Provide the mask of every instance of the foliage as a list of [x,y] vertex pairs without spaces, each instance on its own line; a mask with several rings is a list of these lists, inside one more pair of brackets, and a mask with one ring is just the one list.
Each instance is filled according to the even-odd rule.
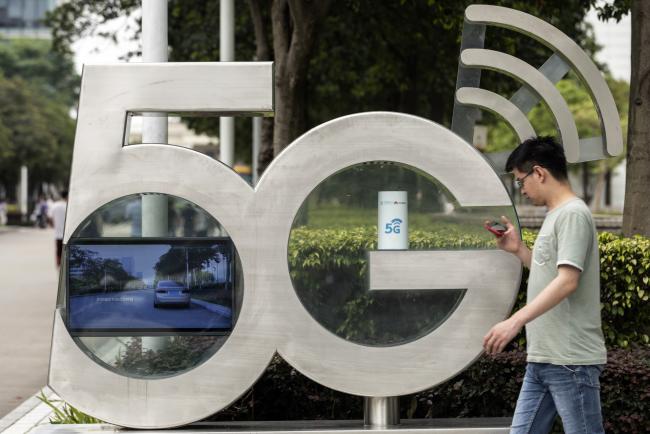
[[69,108],[75,106],[78,94],[79,78],[74,69],[73,59],[70,53],[53,51],[51,43],[46,40],[23,39],[21,38],[8,40],[0,37],[0,69],[6,78],[20,77],[51,100],[57,101]]
[[[378,2],[369,0],[336,0],[320,24],[320,32],[307,67],[290,80],[300,82],[306,78],[305,96],[284,104],[304,104],[296,111],[307,114],[305,129],[344,114],[373,110],[399,111],[418,115],[441,123],[450,124],[464,9],[477,1],[469,0],[455,2],[439,0],[420,1],[410,0],[394,0]],[[197,0],[171,0],[169,4],[169,25],[170,61],[214,61],[219,59],[219,16],[217,3]],[[113,37],[111,33],[102,32],[102,24],[115,18],[133,14],[140,3],[132,0],[107,0],[101,1],[80,0],[73,2],[63,2],[48,16],[47,23],[53,30],[54,45],[57,50],[66,50],[75,40],[91,34]],[[559,28],[590,51],[595,49],[582,22],[591,2],[583,0],[558,0],[539,2],[516,0],[496,0],[485,2],[517,9],[535,15]],[[535,65],[540,64],[550,55],[547,49],[530,38],[500,29],[488,29],[487,47],[517,55]],[[253,59],[256,47],[250,8],[242,2],[237,4],[235,33],[237,60]],[[250,141],[250,125],[237,122],[237,150],[246,149],[237,157],[247,155]],[[486,74],[483,83],[504,92],[515,90],[516,82]],[[192,119],[191,126],[200,132],[216,133],[218,123],[208,119]],[[261,2],[262,18],[271,21],[271,2]],[[134,38],[139,38],[140,21],[136,19],[136,28],[131,30]],[[272,38],[267,24],[267,39]],[[269,61],[275,58],[271,49]]]
[[619,22],[623,16],[628,14],[630,10],[631,6],[632,0],[614,0],[610,2],[601,2],[597,0],[590,0],[590,3],[595,7],[598,12],[598,18],[604,21],[612,18]]
[[[555,86],[566,101],[569,108],[574,117],[579,136],[583,138],[593,137],[601,135],[599,118],[588,91],[577,77],[572,73],[566,78],[562,79]],[[487,152],[495,152],[508,150],[514,148],[518,141],[514,134],[506,124],[493,117],[488,117],[490,128]],[[627,130],[628,109],[629,101],[629,84],[622,80],[616,80],[607,76],[607,83],[613,95],[621,120],[621,127],[623,131]],[[545,105],[538,104],[529,112],[527,117],[539,135],[557,135],[557,128],[552,114]],[[618,164],[623,156],[610,159],[612,164]]]
[[[423,333],[434,328],[454,310],[462,296],[462,290],[448,290],[432,292],[420,291],[407,292],[393,291],[369,293],[367,289],[367,251],[376,249],[377,230],[375,226],[343,229],[309,229],[302,227],[293,230],[289,242],[289,268],[293,284],[305,308],[329,330],[346,339],[363,344],[390,345],[417,338]],[[456,249],[465,247],[480,248],[494,245],[493,237],[463,232],[462,225],[439,224],[433,231],[409,230],[411,248],[416,249]],[[404,320],[396,322],[395,318],[402,316]]]
[[[349,297],[342,300],[335,299],[333,289],[343,292],[336,282],[345,281],[353,288],[364,287],[366,272],[366,251],[376,249],[376,227],[359,227],[341,230],[297,228],[293,230],[289,242],[289,265],[292,279],[307,309],[316,310],[325,303],[332,312],[332,328],[336,328],[333,324],[340,324],[336,334],[353,339],[359,339],[360,330],[379,339],[376,328],[364,329],[370,326],[362,321],[375,308],[365,295],[346,288]],[[650,345],[650,303],[648,299],[650,295],[650,239],[641,237],[625,238],[608,233],[598,235],[601,260],[601,290],[603,329],[608,347],[626,347],[631,344]],[[443,225],[436,231],[410,231],[410,249],[463,248],[485,248],[494,247],[494,241],[472,234],[465,233],[463,228],[450,225]],[[525,268],[516,307],[524,306],[528,272]],[[523,239],[531,248],[535,237],[534,232],[524,231]],[[523,333],[512,345],[516,348],[525,346]],[[311,300],[316,304],[312,306],[304,300]],[[336,275],[337,279],[333,281],[331,275]]]
[[[40,395],[36,396],[39,400],[51,408],[54,414],[50,419],[50,424],[95,424],[102,423],[102,421],[86,414],[64,402],[57,399],[51,399],[47,398],[42,390]],[[61,406],[58,405],[63,402]]]
[[76,246],[71,246],[70,250],[70,270],[80,271],[70,276],[70,282],[71,290],[77,295],[81,295],[87,293],[94,293],[101,288],[105,291],[113,291],[117,292],[126,290],[136,282],[138,282],[140,287],[143,283],[135,280],[136,278],[128,273],[124,268],[123,264],[119,260],[112,258],[99,258],[97,252]]
[[[393,1],[350,0],[339,2],[338,12],[327,17],[318,47],[310,65],[309,110],[310,126],[341,115],[368,110],[386,110],[410,113],[448,125],[451,120],[464,11],[469,4],[486,3],[508,7],[530,13],[549,22],[589,49],[590,45],[583,23],[587,5],[579,1],[564,2],[548,1],[543,2],[513,1]],[[489,27],[486,36],[486,47],[516,55],[535,65],[541,64],[550,55],[545,48],[528,37]],[[512,92],[518,87],[517,83],[500,75],[484,74],[482,81],[484,86],[502,93]]]
[[68,179],[74,131],[74,123],[69,112],[76,99],[78,80],[70,53],[51,53],[49,42],[38,40],[12,39],[8,40],[0,38],[0,183],[8,187],[17,183],[20,165],[26,165],[30,171],[30,185],[38,185],[42,182],[67,183]]
[[141,338],[132,338],[126,346],[126,350],[115,359],[115,368],[136,377],[162,377],[170,375],[174,375],[196,366],[216,351],[215,342],[220,337],[210,336],[171,336],[164,347],[158,350],[143,350]]
[[263,375],[247,393],[229,407],[210,417],[210,421],[261,420],[358,419],[362,419],[362,398],[338,392],[320,385],[306,378],[276,355]]
[[41,182],[49,182],[68,183],[74,130],[74,123],[69,114],[68,107],[57,101],[49,98],[20,78],[5,79],[0,74],[0,184],[15,185],[18,181],[20,165],[26,165],[30,170],[30,184],[37,185]]
[[631,238],[614,238],[606,243],[601,240],[601,296],[604,331],[608,342],[615,342],[616,346],[627,347],[632,341],[650,346],[650,304],[648,300],[650,296],[650,238],[635,236]]

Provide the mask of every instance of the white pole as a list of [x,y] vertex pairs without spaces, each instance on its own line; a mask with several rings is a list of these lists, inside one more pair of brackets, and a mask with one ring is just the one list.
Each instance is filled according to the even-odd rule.
[[[227,62],[231,62],[235,60],[235,49],[234,41],[235,37],[234,28],[234,0],[220,0],[220,61]],[[225,164],[232,167],[234,163],[234,118],[230,117],[220,117],[220,136],[219,140],[220,152],[220,160]]]
[[[142,0],[142,62],[168,62],[168,23],[167,0]],[[162,237],[167,236],[168,228],[168,204],[167,197],[159,194],[143,195],[142,202],[142,236],[149,237]],[[143,113],[143,120],[142,143],[167,143],[167,118],[165,113]]]
[[19,199],[19,206],[22,220],[24,221],[26,219],[28,211],[28,169],[26,165],[22,165],[20,169],[20,176]]
[[256,185],[258,180],[259,156],[261,144],[261,135],[262,117],[253,117],[252,128],[252,183],[254,187]]
[[[408,250],[408,191],[378,191],[378,250]],[[364,425],[376,428],[383,428],[400,424],[399,409],[399,397],[395,396],[387,397],[364,397]]]
[[[168,21],[167,0],[142,0],[142,62],[168,62]],[[142,198],[142,237],[166,237],[168,233],[168,203],[167,196],[160,194],[145,194]],[[142,143],[168,143],[167,116],[163,113],[143,113]],[[165,348],[170,339],[166,337],[142,337],[142,351],[151,350],[157,351]]]
[[378,250],[408,250],[409,246],[408,229],[408,195],[406,191],[380,191],[378,194]]

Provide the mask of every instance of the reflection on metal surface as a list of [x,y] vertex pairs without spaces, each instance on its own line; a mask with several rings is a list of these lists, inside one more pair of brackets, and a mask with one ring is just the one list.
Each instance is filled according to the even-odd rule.
[[508,75],[527,84],[548,106],[555,119],[568,162],[577,162],[579,157],[578,132],[572,115],[566,102],[557,89],[541,72],[525,62],[513,56],[498,51],[482,49],[468,49],[461,52],[460,61],[464,66],[491,69]]
[[[501,286],[506,285],[517,277],[518,259],[511,254],[500,250],[412,251],[369,251],[369,290],[374,291],[382,291],[393,290],[403,291],[449,289],[469,289],[470,293],[475,290],[492,291]],[[495,263],[504,266],[504,276],[494,276]]]
[[520,142],[537,135],[523,112],[515,105],[500,95],[484,89],[465,87],[457,90],[456,95],[456,99],[460,104],[484,108],[502,117],[511,127],[517,135]]
[[400,425],[399,397],[391,397],[364,397],[364,425],[375,429],[380,428],[394,427]]

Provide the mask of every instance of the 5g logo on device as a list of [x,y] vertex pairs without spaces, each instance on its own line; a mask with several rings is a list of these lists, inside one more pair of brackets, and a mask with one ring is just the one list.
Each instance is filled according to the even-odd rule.
[[402,220],[398,218],[393,218],[390,223],[387,223],[385,229],[385,233],[388,234],[392,233],[399,234],[400,232],[400,227],[403,221]]

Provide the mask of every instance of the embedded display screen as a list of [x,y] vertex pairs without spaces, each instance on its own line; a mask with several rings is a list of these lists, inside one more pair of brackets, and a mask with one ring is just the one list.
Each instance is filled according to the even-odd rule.
[[138,242],[131,240],[123,243],[105,240],[75,240],[67,248],[68,289],[67,322],[70,333],[74,335],[122,335],[173,334],[186,332],[220,333],[232,330],[233,323],[234,279],[234,250],[230,239],[168,240]]

